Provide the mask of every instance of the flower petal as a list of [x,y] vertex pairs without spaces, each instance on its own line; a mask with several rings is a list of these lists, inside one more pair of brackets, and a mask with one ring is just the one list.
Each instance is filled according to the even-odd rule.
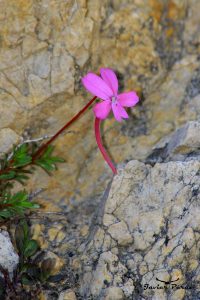
[[113,95],[113,93],[111,89],[107,84],[107,83],[103,81],[100,77],[93,73],[88,73],[87,75],[82,78],[82,83],[87,90],[92,94],[104,100],[106,100]]
[[96,117],[100,119],[105,119],[108,115],[111,109],[111,101],[105,101],[98,103],[94,106],[93,110]]
[[128,115],[125,109],[122,107],[120,103],[116,102],[114,103],[112,103],[112,108],[115,119],[120,122],[122,121],[122,118],[128,118]]
[[115,73],[114,72],[114,71],[108,68],[101,68],[100,71],[101,76],[103,79],[109,86],[112,90],[114,95],[117,95],[118,91],[118,80]]
[[137,92],[132,91],[130,92],[123,93],[118,95],[118,101],[122,106],[126,107],[130,107],[134,106],[138,103],[139,99],[139,98],[136,93]]

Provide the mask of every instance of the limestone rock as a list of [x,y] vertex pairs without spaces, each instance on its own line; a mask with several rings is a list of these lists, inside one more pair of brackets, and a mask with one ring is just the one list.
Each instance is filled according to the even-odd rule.
[[146,160],[147,162],[154,163],[160,161],[181,160],[185,160],[198,159],[200,156],[200,150],[199,152],[200,146],[199,136],[200,128],[200,121],[188,121],[185,125],[178,129],[172,134],[163,138],[153,149],[152,153],[148,157]]
[[12,151],[12,147],[20,142],[20,138],[19,137],[14,131],[9,128],[5,128],[0,131],[0,142],[1,140],[0,149],[0,155],[2,154],[9,153],[7,152]]
[[124,299],[124,295],[122,290],[119,288],[115,287],[111,287],[107,289],[105,297],[105,300],[122,300]]
[[42,264],[45,269],[48,268],[49,272],[49,274],[53,276],[53,275],[57,275],[60,271],[63,266],[63,260],[54,253],[50,251],[47,251],[44,255],[42,259]]
[[110,225],[108,231],[112,238],[117,241],[119,245],[123,245],[121,246],[127,245],[133,241],[132,237],[131,236],[128,231],[128,228],[125,222],[123,221],[121,221],[114,224]]
[[195,150],[197,151],[200,147],[199,135],[200,129],[200,122],[196,121],[191,121],[178,130],[176,132],[172,137],[169,144],[168,143],[168,148],[167,150],[168,154],[172,154],[171,153],[175,154],[179,152],[179,153],[186,154],[192,151],[194,152]]
[[[91,295],[95,298],[104,299],[104,295],[111,295],[107,297],[112,300],[112,290],[121,289],[121,294],[134,299],[142,298],[155,299],[167,299],[167,294],[164,289],[152,289],[151,286],[165,285],[157,280],[164,281],[176,280],[177,288],[173,289],[169,287],[168,292],[172,298],[185,299],[186,294],[189,300],[196,295],[199,270],[198,254],[199,236],[198,232],[200,207],[199,200],[200,177],[199,172],[200,165],[199,161],[192,160],[187,162],[175,161],[164,163],[158,163],[153,167],[137,161],[130,161],[122,171],[115,177],[105,204],[104,216],[109,215],[113,217],[113,223],[102,223],[96,228],[96,232],[86,249],[86,253],[83,257],[84,271],[82,282],[82,297]],[[128,233],[132,239],[130,244],[120,243]],[[193,285],[190,290],[182,288],[182,293],[178,290],[178,286],[187,286]],[[126,231],[121,230],[119,224],[126,224]]]
[[[10,276],[12,279],[13,273],[19,262],[19,257],[15,251],[10,239],[8,232],[6,231],[1,230],[0,233],[0,266],[6,270],[8,270]],[[1,276],[2,276],[1,272],[0,275]]]
[[64,291],[59,295],[59,296],[58,300],[75,300],[77,299],[75,293],[74,294],[73,290],[69,290],[71,289]]
[[[169,0],[165,2],[159,1],[100,1],[70,0],[34,1],[14,0],[10,1],[2,0],[0,15],[0,129],[9,128],[20,135],[27,133],[29,138],[53,133],[66,123],[91,97],[82,87],[80,79],[88,70],[98,72],[100,66],[107,66],[112,68],[118,73],[120,90],[136,90],[142,99],[139,105],[129,112],[130,119],[118,125],[112,117],[104,123],[104,141],[117,164],[123,163],[127,159],[135,159],[144,160],[158,141],[181,126],[187,121],[196,120],[200,114],[199,87],[199,21],[199,0],[181,1]],[[54,201],[55,195],[57,199],[65,198],[65,205],[71,206],[72,201],[80,201],[88,197],[102,193],[106,186],[111,172],[96,149],[93,134],[93,114],[89,111],[71,128],[73,132],[65,134],[56,141],[57,152],[66,159],[67,164],[59,169],[54,180],[43,174],[45,198],[51,197],[49,203]],[[61,206],[60,199],[56,205]]]

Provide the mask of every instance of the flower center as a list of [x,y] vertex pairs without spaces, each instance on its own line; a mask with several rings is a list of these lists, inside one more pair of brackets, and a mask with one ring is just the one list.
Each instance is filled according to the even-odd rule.
[[117,101],[117,97],[116,96],[112,96],[111,99],[112,103],[115,103]]

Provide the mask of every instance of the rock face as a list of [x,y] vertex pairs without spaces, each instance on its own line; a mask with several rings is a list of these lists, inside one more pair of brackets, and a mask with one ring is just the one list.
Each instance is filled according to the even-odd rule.
[[137,160],[130,161],[124,168],[119,170],[119,174],[115,177],[109,190],[109,194],[104,196],[98,216],[102,216],[96,222],[92,223],[89,237],[86,243],[81,246],[79,250],[82,263],[81,292],[82,297],[91,297],[98,299],[199,299],[200,295],[199,288],[200,272],[199,257],[200,237],[199,232],[200,192],[199,129],[200,121],[190,121],[176,131],[159,142],[144,163]]
[[200,150],[199,152],[200,146],[199,136],[200,122],[198,121],[189,121],[185,125],[178,129],[171,135],[166,137],[157,144],[155,146],[151,154],[147,157],[146,161],[152,164],[152,163],[159,162],[168,161],[175,160],[173,161],[180,160],[189,160],[193,159],[195,160],[199,159],[200,155]]
[[[11,130],[7,140],[3,139],[5,146],[0,151],[7,151],[12,143],[16,143],[19,136],[29,137],[37,137],[53,133],[58,129],[88,102],[91,96],[85,93],[80,83],[80,79],[88,70],[98,72],[100,66],[108,66],[116,71],[120,80],[120,90],[135,90],[140,94],[141,102],[130,114],[130,119],[122,124],[117,124],[113,118],[106,120],[104,127],[105,136],[104,140],[116,163],[122,163],[127,159],[145,159],[151,152],[152,147],[162,138],[172,132],[187,120],[195,120],[200,112],[199,91],[199,47],[200,35],[199,14],[200,4],[198,0],[136,1],[125,1],[71,0],[67,1],[57,0],[47,1],[1,0],[0,11],[0,130]],[[96,149],[93,131],[93,114],[89,110],[72,128],[71,132],[59,138],[56,143],[57,153],[65,158],[67,163],[61,167],[52,179],[45,174],[39,175],[39,182],[36,177],[30,188],[45,188],[44,198],[52,203],[56,195],[58,207],[64,201],[66,205],[73,206],[73,203],[103,192],[111,172]],[[3,131],[0,136],[5,136]]]
[[[73,290],[80,299],[140,299],[200,299],[197,289],[161,290],[145,289],[144,285],[164,284],[156,279],[166,281],[178,279],[177,284],[195,283],[198,279],[198,209],[197,205],[198,193],[200,95],[200,25],[199,20],[200,0],[134,0],[101,0],[50,0],[9,0],[0,0],[0,154],[8,151],[23,138],[35,138],[54,133],[88,102],[91,96],[85,92],[80,83],[81,77],[89,71],[98,72],[100,66],[112,67],[118,75],[120,91],[136,90],[140,96],[141,102],[129,112],[130,119],[120,124],[111,117],[103,123],[104,143],[117,164],[121,166],[120,174],[113,181],[110,193],[106,187],[110,180],[111,174],[96,146],[94,139],[92,111],[88,111],[73,127],[56,141],[56,153],[67,161],[50,177],[40,169],[30,180],[28,187],[32,192],[43,187],[44,191],[37,200],[43,205],[45,212],[52,212],[51,219],[45,217],[44,224],[33,223],[33,234],[43,250],[55,253],[64,263],[59,280],[52,289],[57,289],[57,296],[68,288]],[[56,216],[55,212],[63,212],[64,216]],[[54,299],[55,295],[50,291],[48,295]],[[123,170],[122,166],[129,161],[128,165]],[[72,290],[70,297],[75,297]]]
[[[199,299],[200,294],[198,287],[200,270],[199,261],[199,248],[200,244],[199,225],[200,204],[199,200],[200,174],[200,161],[157,163],[154,167],[137,161],[130,161],[122,171],[115,178],[112,184],[108,199],[106,200],[102,223],[97,226],[93,237],[86,249],[86,253],[84,257],[84,264],[82,294],[84,299],[91,295],[96,299],[119,299],[112,296],[115,290],[120,299],[170,299]],[[160,281],[175,281],[178,287],[164,284]],[[190,286],[192,290],[187,290],[186,286]],[[151,289],[158,286],[162,287],[159,289]],[[184,285],[186,288],[177,288]],[[169,287],[164,291],[164,286]]]
[[[200,299],[199,286],[200,277],[199,254],[200,240],[199,231],[200,195],[199,191],[200,187],[199,134],[200,122],[196,120],[188,122],[155,145],[151,153],[144,161],[132,160],[124,167],[119,168],[119,173],[108,186],[103,196],[98,200],[93,198],[92,201],[85,202],[83,206],[79,206],[67,215],[67,225],[56,219],[48,233],[50,243],[44,247],[53,246],[64,257],[68,259],[67,263],[70,267],[68,281],[71,280],[71,285],[80,299],[114,300],[119,299],[150,299],[154,300],[169,299]],[[79,276],[78,287],[74,277]]]
[[72,290],[69,290],[62,292],[59,296],[58,300],[75,300],[77,299],[75,294]]
[[[10,277],[12,277],[13,273],[13,272],[17,266],[19,261],[19,258],[15,251],[10,239],[8,232],[2,230],[1,232],[0,230],[0,265],[1,267],[9,272]],[[1,272],[0,275],[1,276],[2,276]]]

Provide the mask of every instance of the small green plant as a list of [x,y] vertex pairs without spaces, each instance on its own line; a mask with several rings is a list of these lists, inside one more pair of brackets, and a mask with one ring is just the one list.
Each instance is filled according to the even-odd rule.
[[0,280],[0,299],[22,299],[22,297],[25,299],[32,299],[37,296],[40,292],[42,287],[46,282],[49,279],[51,270],[54,264],[54,260],[49,258],[42,260],[40,256],[41,252],[38,243],[33,239],[31,237],[30,227],[28,225],[27,221],[24,219],[20,220],[16,227],[14,237],[13,237],[15,246],[19,256],[19,263],[13,275],[12,281],[7,270],[3,269],[0,265],[0,270],[3,275],[3,279]]
[[[4,225],[8,222],[12,222],[16,227],[14,241],[18,253],[20,258],[18,266],[13,275],[12,281],[10,278],[9,272],[0,266],[0,272],[3,276],[3,279],[0,275],[0,300],[36,299],[41,290],[42,285],[46,283],[50,276],[51,271],[55,263],[54,259],[50,258],[46,258],[39,263],[38,257],[40,252],[37,242],[31,238],[28,223],[24,220],[29,218],[29,211],[33,209],[40,208],[38,204],[33,202],[32,197],[24,187],[21,191],[14,192],[15,183],[17,182],[24,186],[38,167],[42,168],[50,175],[52,171],[56,170],[58,163],[64,162],[64,159],[53,155],[54,146],[51,145],[58,136],[59,136],[74,122],[89,108],[96,99],[96,95],[69,121],[44,144],[38,145],[36,140],[28,141],[14,147],[12,153],[4,155],[0,160],[0,224]],[[40,137],[37,142],[43,140]],[[19,222],[17,226],[15,222]]]
[[0,221],[7,219],[12,218],[18,215],[22,216],[28,209],[32,209],[39,208],[39,205],[31,201],[28,192],[24,189],[15,193],[12,192],[13,187],[15,182],[19,182],[24,186],[38,166],[45,170],[47,173],[51,173],[53,171],[57,168],[57,163],[65,162],[62,158],[54,156],[53,155],[54,146],[50,145],[49,144],[39,156],[34,155],[38,151],[38,147],[34,144],[23,144],[19,146],[14,148],[11,155],[5,155],[0,161]]
[[[40,146],[34,142],[32,143],[25,143],[14,147],[12,153],[6,155],[0,159],[0,223],[3,224],[8,221],[14,223],[15,227],[14,243],[19,256],[19,263],[11,281],[8,271],[4,269],[0,265],[0,271],[3,275],[3,280],[0,276],[0,300],[9,299],[32,299],[36,297],[41,290],[41,286],[48,280],[51,268],[54,263],[52,259],[43,260],[39,265],[38,260],[38,255],[40,251],[37,241],[36,241],[31,238],[30,229],[26,220],[28,219],[30,210],[36,209],[40,207],[38,204],[32,201],[32,197],[25,188],[26,183],[39,166],[50,175],[52,171],[56,170],[57,164],[64,162],[64,159],[53,155],[54,146],[47,144]],[[13,192],[16,181],[25,187],[21,190]]]

